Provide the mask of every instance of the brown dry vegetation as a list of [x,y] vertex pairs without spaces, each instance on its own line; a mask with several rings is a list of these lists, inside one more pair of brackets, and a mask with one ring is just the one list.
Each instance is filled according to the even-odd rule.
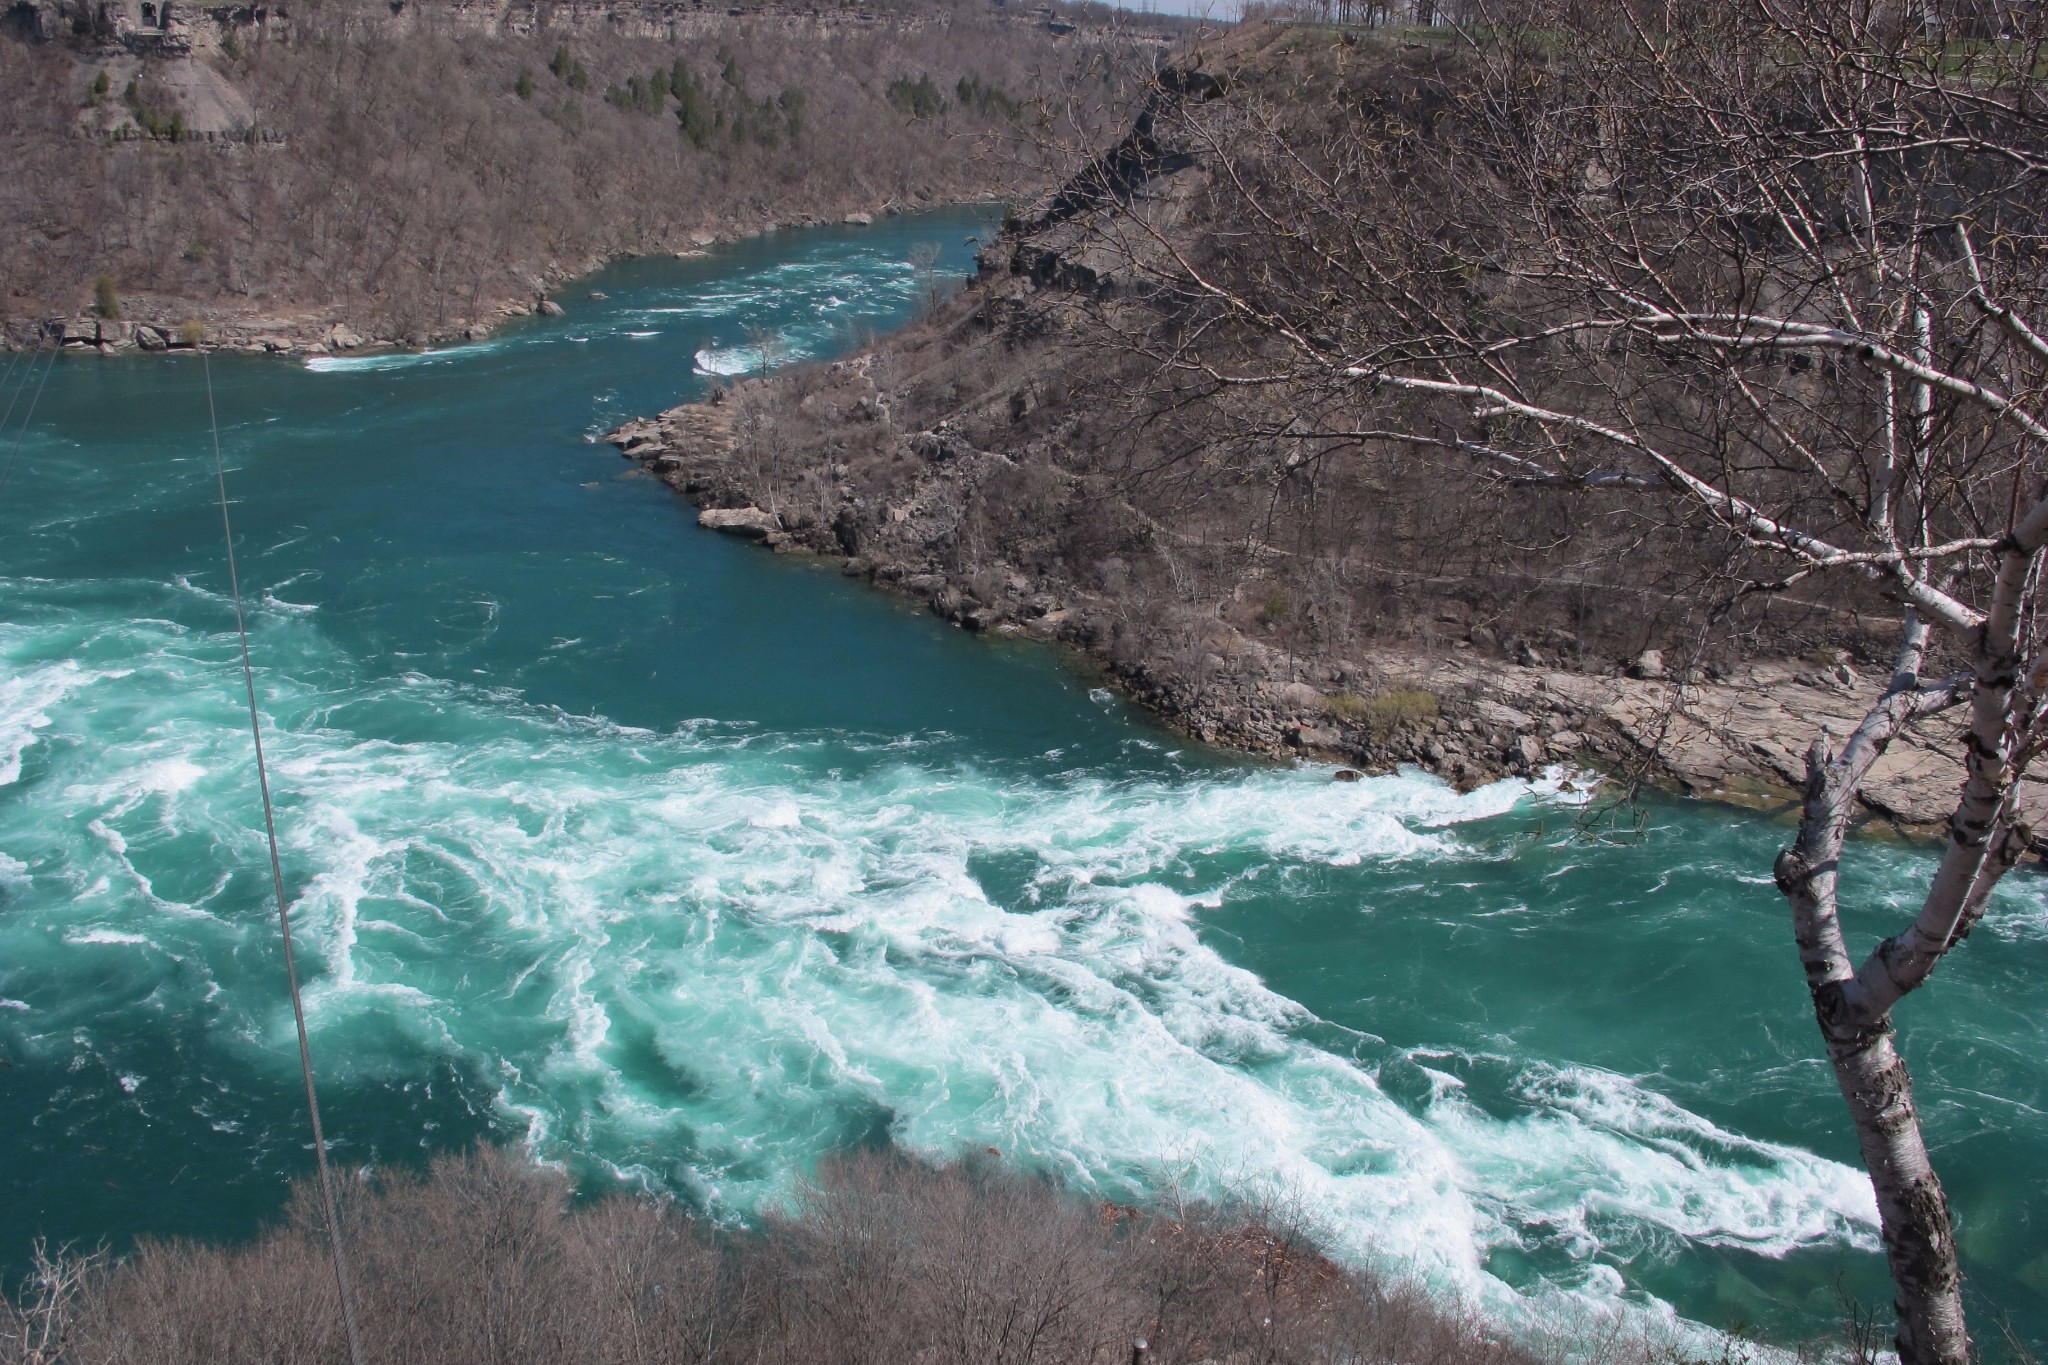
[[[1429,416],[1423,405],[1309,378],[1232,389],[1168,361],[1182,347],[1256,366],[1262,345],[1143,276],[1154,234],[1227,278],[1273,278],[1304,295],[1344,290],[1343,280],[1317,276],[1311,248],[1249,218],[1243,190],[1215,173],[1202,138],[1242,138],[1254,109],[1304,143],[1370,141],[1419,124],[1466,79],[1446,44],[1265,23],[1246,27],[1198,54],[1196,68],[1229,76],[1223,100],[1160,103],[1149,180],[1117,208],[1068,221],[1040,206],[990,252],[978,287],[860,363],[740,388],[737,450],[774,450],[774,465],[741,462],[711,497],[772,505],[808,544],[949,576],[974,600],[1016,617],[1021,600],[1103,594],[1115,604],[1087,641],[1151,675],[1195,680],[1240,637],[1304,661],[1302,676],[1325,688],[1353,686],[1335,662],[1377,649],[1472,649],[1480,656],[1616,672],[1649,647],[1714,677],[1752,657],[1886,663],[1898,637],[1894,609],[1875,588],[1844,578],[1773,593],[1744,592],[1769,566],[1682,497],[1494,477],[1465,457],[1347,434]],[[1357,222],[1431,212],[1446,196],[1423,182],[1360,206]],[[1238,147],[1244,176],[1273,175],[1271,147]]]
[[[428,1178],[385,1172],[348,1188],[343,1209],[365,1358],[429,1365],[662,1362],[666,1365],[789,1360],[825,1365],[1018,1365],[1129,1362],[1140,1338],[1153,1365],[1400,1362],[1404,1365],[1533,1365],[1542,1357],[1501,1339],[1471,1313],[1331,1264],[1271,1213],[1181,1209],[1172,1217],[1081,1200],[984,1163],[935,1170],[892,1155],[859,1155],[830,1164],[789,1211],[746,1229],[709,1227],[669,1205],[622,1196],[574,1205],[566,1180],[499,1151],[441,1158]],[[245,1247],[148,1244],[120,1263],[63,1268],[0,1312],[0,1358],[9,1364],[302,1365],[346,1359],[318,1203],[305,1189],[284,1225]]]
[[[1040,82],[1101,89],[1107,66],[1082,74],[1117,42],[1098,28],[1064,36],[975,7],[911,6],[854,24],[774,12],[695,15],[684,42],[566,30],[525,37],[434,26],[430,17],[401,32],[367,22],[355,6],[295,7],[290,41],[248,39],[236,52],[143,61],[133,104],[166,121],[175,103],[157,77],[174,60],[202,63],[243,95],[254,113],[254,142],[84,135],[80,112],[91,103],[125,112],[123,84],[95,94],[96,73],[115,58],[81,41],[0,42],[0,309],[18,319],[82,312],[98,275],[108,275],[121,293],[218,302],[243,311],[336,308],[362,327],[397,338],[443,330],[508,298],[531,298],[548,272],[574,271],[614,254],[680,249],[697,233],[750,231],[773,221],[1002,194],[1034,174],[1034,158],[1017,150]],[[673,96],[625,107],[625,92],[680,63],[702,92],[708,126],[685,128]],[[944,106],[914,110],[888,96],[891,82],[929,80]],[[565,48],[574,66],[560,75],[549,66]]]

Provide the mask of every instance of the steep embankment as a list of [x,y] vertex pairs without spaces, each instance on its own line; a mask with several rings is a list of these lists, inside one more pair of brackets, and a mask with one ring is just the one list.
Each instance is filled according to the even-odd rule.
[[13,7],[0,48],[0,133],[11,170],[0,192],[0,333],[17,346],[54,332],[71,345],[169,347],[194,339],[277,348],[480,336],[506,314],[532,310],[548,286],[618,254],[679,252],[791,222],[834,221],[926,203],[1001,196],[1034,179],[1029,99],[1050,90],[1077,111],[1105,107],[1102,55],[1165,43],[1168,20],[1134,34],[1103,23],[976,4],[838,8],[429,4],[212,9],[124,0],[88,7],[53,0]]
[[[1136,340],[1135,314],[1160,305],[1141,288],[1147,252],[1199,257],[1209,240],[1242,227],[1220,216],[1203,156],[1159,140],[1164,101],[1263,99],[1284,112],[1313,97],[1315,68],[1299,47],[1337,48],[1352,101],[1361,87],[1405,99],[1440,53],[1416,42],[1355,45],[1332,34],[1251,28],[1171,69],[1129,135],[1061,192],[1013,220],[967,291],[919,325],[850,362],[759,379],[613,433],[624,451],[704,508],[702,523],[786,549],[843,556],[846,572],[915,596],[968,629],[1028,633],[1088,650],[1138,698],[1199,739],[1269,754],[1314,753],[1373,768],[1415,762],[1463,784],[1570,760],[1744,802],[1788,799],[1818,725],[1846,733],[1869,706],[1891,648],[1885,620],[1851,598],[1727,599],[1685,557],[1696,534],[1680,517],[1661,527],[1588,491],[1567,499],[1332,447],[1303,453],[1286,428],[1302,396],[1279,386],[1248,402],[1178,387]],[[1916,733],[1883,758],[1864,793],[1868,806],[1909,826],[1945,818],[1961,769],[1943,747]]]

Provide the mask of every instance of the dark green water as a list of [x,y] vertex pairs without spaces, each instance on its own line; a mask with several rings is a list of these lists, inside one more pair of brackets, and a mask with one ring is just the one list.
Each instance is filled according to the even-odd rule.
[[[1814,1037],[1769,864],[1786,831],[1765,815],[1658,802],[1639,842],[1574,840],[1572,798],[1551,782],[1458,795],[1415,775],[1344,784],[1182,747],[1040,649],[974,639],[834,575],[698,531],[684,506],[588,437],[742,365],[750,325],[815,356],[909,308],[911,246],[937,240],[961,270],[981,218],[963,210],[861,230],[782,234],[701,260],[624,264],[590,282],[610,295],[470,348],[328,366],[219,358],[213,367],[328,1121],[345,1162],[411,1161],[488,1135],[569,1163],[590,1183],[660,1187],[729,1217],[781,1196],[821,1152],[886,1139],[935,1156],[984,1148],[1108,1193],[1281,1191],[1305,1205],[1343,1255],[1407,1268],[1509,1311],[1593,1303],[1795,1340],[1835,1320],[1837,1286],[1883,1298],[1870,1200]],[[30,1240],[247,1235],[309,1164],[221,560],[197,360],[60,362],[0,513],[0,1264],[19,1266]],[[2047,898],[2032,871],[2017,874],[1975,939],[1901,1018],[1985,1324],[2001,1312],[2032,1342],[2048,1340]],[[1912,902],[1925,856],[1876,842],[1857,849],[1851,927],[1874,935]]]

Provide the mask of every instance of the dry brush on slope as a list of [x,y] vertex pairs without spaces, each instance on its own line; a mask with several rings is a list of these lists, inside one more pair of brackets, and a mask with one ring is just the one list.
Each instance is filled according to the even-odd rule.
[[[623,1196],[572,1205],[566,1180],[499,1151],[440,1158],[427,1178],[386,1171],[347,1188],[343,1221],[365,1358],[428,1365],[541,1365],[556,1361],[714,1365],[799,1360],[821,1365],[1086,1365],[1401,1361],[1405,1365],[1537,1365],[1536,1351],[1504,1341],[1468,1310],[1331,1264],[1271,1210],[1176,1209],[1171,1216],[1083,1200],[985,1163],[936,1169],[884,1154],[831,1161],[789,1210],[746,1228],[717,1228],[663,1203]],[[305,1189],[287,1224],[238,1249],[149,1243],[118,1263],[44,1258],[17,1304],[0,1305],[0,1358],[9,1364],[310,1365],[347,1359],[320,1217]],[[1607,1342],[1609,1361],[1641,1356]]]
[[[1797,781],[1803,746],[1744,708],[1759,696],[1801,714],[1840,712],[1851,725],[1869,694],[1854,665],[1887,661],[1897,630],[1881,600],[1795,591],[1731,600],[1731,546],[1659,505],[1647,514],[1626,489],[1549,487],[1474,475],[1469,464],[1344,437],[1357,416],[1327,389],[1292,382],[1229,390],[1157,363],[1145,328],[1188,316],[1131,271],[1156,232],[1182,250],[1246,237],[1197,146],[1172,125],[1188,105],[1219,117],[1250,101],[1285,103],[1302,117],[1354,118],[1362,100],[1396,105],[1447,79],[1443,42],[1344,41],[1333,31],[1254,25],[1202,50],[1186,70],[1228,73],[1226,98],[1195,102],[1204,81],[1173,76],[1132,133],[1061,193],[1015,218],[968,294],[856,361],[743,383],[717,409],[723,436],[678,436],[666,455],[647,444],[639,455],[701,503],[769,508],[798,545],[852,557],[854,568],[929,599],[938,611],[975,629],[1029,629],[1098,650],[1136,693],[1199,737],[1270,753],[1301,745],[1367,765],[1417,761],[1464,783],[1587,753],[1628,768],[1651,756],[1688,788],[1730,791]],[[1873,805],[1911,821],[1936,820],[1950,765],[1870,788]],[[1419,690],[1438,695],[1437,714],[1396,725],[1366,723],[1373,696]],[[1690,677],[1686,715],[1671,716],[1672,678]]]
[[207,306],[275,317],[320,310],[394,340],[444,334],[611,255],[684,249],[693,241],[788,221],[1010,193],[1044,172],[1017,151],[1040,83],[1098,89],[1126,35],[1103,22],[1065,34],[979,6],[910,6],[884,12],[684,10],[647,33],[603,23],[512,33],[424,13],[401,28],[332,2],[295,13],[292,24],[194,54],[151,55],[89,37],[0,41],[0,136],[11,170],[0,190],[0,311],[20,322],[84,312],[102,275],[133,310]]

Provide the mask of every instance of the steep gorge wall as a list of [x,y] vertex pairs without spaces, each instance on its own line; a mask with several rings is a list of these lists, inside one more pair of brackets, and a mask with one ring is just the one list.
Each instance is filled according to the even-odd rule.
[[[479,334],[506,312],[529,309],[552,283],[619,255],[679,251],[773,227],[961,199],[1030,194],[1054,172],[1034,152],[1026,104],[1044,82],[1110,121],[1116,90],[1091,71],[1166,42],[1159,32],[984,3],[843,6],[408,0],[207,8],[174,0],[18,0],[0,45],[0,156],[14,172],[0,183],[0,338],[33,345],[59,320],[67,344],[129,346],[138,320],[173,339],[190,325],[241,344],[311,344],[334,331],[403,344]],[[103,277],[121,299],[119,318],[87,317]],[[690,80],[703,120],[690,125],[669,75]],[[930,93],[915,109],[902,96],[907,83]],[[959,83],[1001,98],[958,99]]]
[[[69,43],[96,52],[171,57],[214,53],[233,43],[290,40],[298,26],[311,23],[330,33],[391,38],[431,31],[486,36],[614,36],[676,42],[715,36],[725,19],[764,19],[782,26],[794,41],[882,23],[907,31],[950,24],[960,17],[1017,29],[1036,29],[1077,34],[1081,44],[1100,38],[1101,26],[1074,23],[1049,5],[1032,7],[997,5],[982,11],[877,7],[866,3],[752,3],[732,5],[701,0],[375,0],[361,4],[298,0],[294,3],[205,4],[190,0],[14,0],[0,9],[0,32],[20,40]],[[1170,42],[1172,33],[1159,28],[1156,39]]]

